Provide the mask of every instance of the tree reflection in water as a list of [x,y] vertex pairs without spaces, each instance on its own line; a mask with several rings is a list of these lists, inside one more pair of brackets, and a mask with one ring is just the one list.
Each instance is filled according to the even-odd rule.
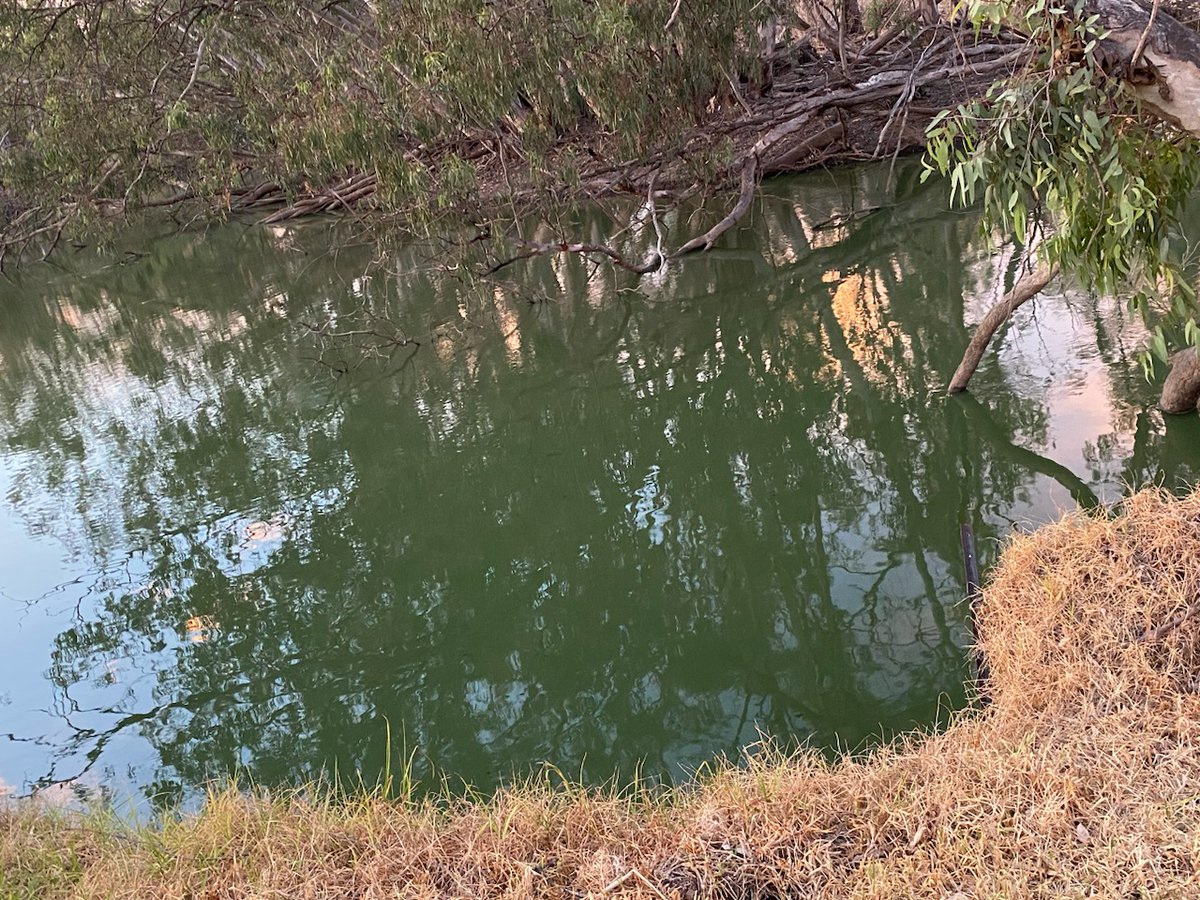
[[[849,747],[883,731],[933,722],[939,708],[961,704],[967,673],[957,525],[973,521],[986,557],[1014,519],[1048,517],[1057,505],[1116,497],[1123,483],[1192,478],[1197,460],[1193,421],[1163,425],[1127,357],[1137,335],[1100,301],[1051,299],[1022,321],[973,382],[975,396],[946,400],[940,393],[969,334],[963,320],[1002,287],[1005,271],[969,245],[976,220],[946,212],[940,186],[918,186],[912,167],[889,193],[886,170],[860,170],[783,182],[736,243],[643,279],[580,259],[544,258],[505,272],[505,282],[468,288],[401,253],[389,273],[369,269],[367,250],[320,254],[314,233],[228,229],[158,242],[129,264],[50,276],[32,269],[0,305],[0,450],[12,480],[5,514],[63,542],[79,580],[52,595],[70,597],[44,671],[9,671],[50,708],[17,716],[11,737],[43,741],[43,771],[0,770],[9,783],[71,779],[88,770],[153,791],[189,792],[204,780],[247,769],[260,783],[288,782],[332,769],[373,777],[384,763],[385,718],[422,762],[486,787],[543,760],[595,780],[642,768],[668,777],[766,733]],[[322,368],[302,323],[351,332],[366,309],[418,343],[362,361],[351,337],[326,348]],[[1071,364],[1051,372],[1035,351],[1047,328],[1069,334]],[[1068,400],[1095,413],[1104,431],[1091,437],[1056,432]],[[1067,444],[1083,455],[1075,468],[1054,455]]]

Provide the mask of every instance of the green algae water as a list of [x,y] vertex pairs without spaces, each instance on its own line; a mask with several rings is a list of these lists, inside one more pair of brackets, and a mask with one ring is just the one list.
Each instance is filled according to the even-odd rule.
[[[334,246],[325,224],[286,231],[232,224],[201,233],[144,238],[133,252],[69,251],[0,284],[0,790],[188,800],[208,781],[236,775],[270,786],[325,775],[373,780],[410,753],[418,776],[489,788],[547,764],[590,783],[642,775],[673,780],[766,734],[835,751],[940,720],[965,703],[967,625],[958,525],[973,523],[985,565],[1007,533],[1150,482],[1187,485],[1200,469],[1200,426],[1193,417],[1164,421],[1133,359],[1143,335],[1115,301],[1053,291],[1017,316],[963,398],[942,396],[974,323],[1013,279],[1011,256],[978,239],[976,219],[946,210],[944,190],[908,167],[848,170],[774,182],[750,222],[715,251],[640,277],[580,258],[545,257],[507,267],[485,284],[439,271],[436,247],[382,256],[376,247]],[[627,240],[647,240],[646,222],[636,220]],[[687,224],[667,215],[661,225],[680,235]]]

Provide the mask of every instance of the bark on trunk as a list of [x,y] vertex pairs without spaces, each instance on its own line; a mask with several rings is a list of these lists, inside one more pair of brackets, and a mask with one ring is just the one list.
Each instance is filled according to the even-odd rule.
[[[1200,34],[1183,25],[1160,8],[1152,12],[1133,0],[1087,0],[1084,14],[1096,14],[1109,34],[1101,44],[1114,74],[1124,78],[1132,91],[1157,114],[1180,129],[1200,138]],[[1133,59],[1139,47],[1143,48],[1139,59]]]
[[862,30],[862,15],[858,0],[841,0],[839,17],[841,27],[845,34],[856,34]]
[[1171,368],[1160,395],[1160,406],[1164,412],[1175,414],[1189,413],[1195,410],[1200,399],[1200,356],[1195,349],[1189,348],[1178,352],[1171,357]]
[[970,379],[976,370],[994,334],[1015,310],[1042,291],[1057,272],[1057,267],[1041,263],[1036,269],[1022,276],[1001,301],[991,308],[977,328],[948,387],[948,393],[955,394],[965,390]]

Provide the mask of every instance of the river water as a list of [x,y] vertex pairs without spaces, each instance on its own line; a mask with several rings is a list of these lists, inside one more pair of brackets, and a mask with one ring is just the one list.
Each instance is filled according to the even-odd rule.
[[[326,224],[286,231],[232,224],[201,233],[139,238],[133,251],[69,251],[0,285],[0,792],[103,793],[119,801],[188,800],[206,781],[238,774],[269,786],[332,773],[374,780],[389,757],[412,754],[417,774],[489,788],[546,763],[589,783],[643,774],[674,780],[765,735],[850,750],[885,734],[938,723],[962,706],[969,670],[959,523],[973,523],[985,566],[1006,534],[1149,482],[1185,486],[1200,470],[1200,427],[1194,417],[1163,421],[1133,358],[1143,335],[1113,300],[1052,292],[1018,316],[964,398],[941,395],[974,324],[1012,278],[1010,254],[979,238],[974,217],[947,210],[941,185],[921,185],[912,166],[855,169],[772,182],[751,223],[716,250],[643,278],[577,258],[542,258],[508,267],[486,285],[437,271],[434,248],[396,253],[333,244]],[[622,239],[648,241],[644,219]],[[669,215],[659,223],[677,235],[687,226]]]

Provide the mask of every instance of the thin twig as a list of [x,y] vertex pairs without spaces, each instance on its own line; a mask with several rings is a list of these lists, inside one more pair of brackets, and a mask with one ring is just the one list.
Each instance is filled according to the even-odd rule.
[[604,888],[603,893],[610,894],[629,881],[635,879],[639,881],[652,892],[661,900],[668,900],[666,895],[635,866],[621,876],[613,880]]
[[208,40],[209,35],[205,34],[199,43],[194,64],[192,69],[191,76],[188,82],[177,99],[176,104],[181,103],[194,85],[197,79],[200,67],[202,63],[204,53]]
[[676,0],[672,11],[669,18],[664,26],[663,31],[664,33],[669,31],[675,22],[681,9],[682,0]]
[[593,254],[601,254],[608,257],[618,266],[637,274],[646,274],[656,271],[662,267],[664,259],[660,253],[651,253],[645,262],[639,264],[630,262],[612,247],[602,244],[561,242],[557,243],[545,243],[526,241],[516,242],[528,249],[493,265],[485,274],[491,275],[518,261],[550,253]]
[[1200,604],[1194,604],[1186,609],[1178,613],[1156,628],[1148,630],[1140,639],[1144,642],[1156,642],[1161,640],[1195,615],[1200,609]]
[[1132,54],[1129,65],[1130,72],[1136,68],[1146,47],[1150,33],[1154,25],[1156,17],[1160,7],[1161,0],[1154,0],[1146,25]]

